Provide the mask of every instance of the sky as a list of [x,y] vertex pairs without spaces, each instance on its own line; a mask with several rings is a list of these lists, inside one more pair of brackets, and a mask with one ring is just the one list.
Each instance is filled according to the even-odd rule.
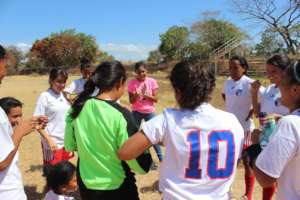
[[232,22],[251,35],[255,36],[258,31],[255,24],[248,22],[246,24],[242,17],[234,13],[230,7],[227,0],[80,0],[0,0],[0,43],[4,45],[15,45],[24,50],[28,50],[35,40],[44,38],[54,32],[59,32],[66,29],[74,28],[79,32],[83,32],[95,36],[100,49],[105,51],[114,56],[120,60],[130,60],[134,61],[147,59],[149,51],[156,49],[160,43],[158,35],[163,33],[169,28],[175,25],[180,26],[182,25],[190,27],[193,23],[202,17],[201,13],[208,11],[219,11],[221,18]]

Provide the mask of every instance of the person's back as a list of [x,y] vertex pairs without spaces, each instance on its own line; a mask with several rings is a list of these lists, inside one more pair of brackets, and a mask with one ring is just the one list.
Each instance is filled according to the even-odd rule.
[[[156,124],[156,128],[162,127],[156,134],[165,133],[161,139],[166,146],[165,160],[162,162],[160,172],[160,190],[164,192],[163,199],[229,199],[229,189],[233,181],[236,170],[237,160],[241,153],[243,141],[243,129],[234,115],[217,109],[210,105],[205,103],[200,106],[193,111],[176,109],[166,109],[161,116],[163,120],[155,119],[150,123],[143,126],[143,130],[146,132]],[[163,125],[158,123],[163,121]]]

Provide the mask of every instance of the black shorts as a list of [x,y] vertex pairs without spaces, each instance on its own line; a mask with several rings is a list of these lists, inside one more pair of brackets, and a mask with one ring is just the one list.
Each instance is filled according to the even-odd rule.
[[136,184],[134,179],[126,178],[125,177],[124,181],[118,189],[112,190],[96,190],[88,189],[84,184],[82,181],[79,171],[79,166],[78,164],[77,171],[77,181],[80,193],[82,200],[128,200],[139,200],[138,192]]

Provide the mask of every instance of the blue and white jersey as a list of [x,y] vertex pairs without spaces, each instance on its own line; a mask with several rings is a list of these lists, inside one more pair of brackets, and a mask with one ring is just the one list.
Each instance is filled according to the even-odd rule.
[[166,148],[165,157],[161,164],[159,185],[160,189],[163,193],[163,200],[183,200],[190,199],[213,200],[230,200],[230,188],[235,176],[237,161],[241,154],[244,136],[244,131],[238,120],[233,114],[225,112],[215,108],[209,104],[205,103],[193,110],[175,109],[167,109],[161,114],[142,125],[142,130],[153,145],[162,142]]
[[289,112],[288,108],[282,105],[280,101],[281,95],[279,88],[274,85],[276,84],[271,84],[264,89],[262,94],[260,94],[260,110],[261,112],[265,112],[268,114],[274,114],[287,115]]

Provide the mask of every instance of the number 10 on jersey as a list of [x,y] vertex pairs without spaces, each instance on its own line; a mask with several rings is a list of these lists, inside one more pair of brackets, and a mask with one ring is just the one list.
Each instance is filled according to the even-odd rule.
[[[228,178],[232,173],[234,169],[235,159],[235,146],[233,134],[229,131],[213,131],[208,134],[208,150],[203,152],[207,152],[207,164],[206,168],[208,177],[212,179],[224,178]],[[185,178],[201,179],[202,169],[200,169],[201,156],[201,151],[200,130],[193,130],[187,134],[186,140],[189,144],[189,157],[188,166],[185,170]],[[219,168],[220,145],[221,143],[225,143],[226,149],[222,148],[221,152],[222,151],[226,151],[225,158],[225,167]]]

